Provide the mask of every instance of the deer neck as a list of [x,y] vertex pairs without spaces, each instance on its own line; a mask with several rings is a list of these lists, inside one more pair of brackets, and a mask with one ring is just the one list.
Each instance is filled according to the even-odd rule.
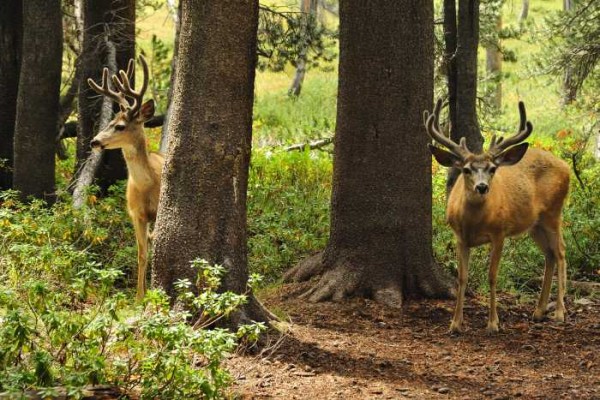
[[129,180],[133,180],[137,185],[146,186],[152,186],[154,179],[154,175],[150,163],[148,150],[147,152],[145,139],[143,139],[133,144],[122,148],[122,150],[128,169],[128,176]]

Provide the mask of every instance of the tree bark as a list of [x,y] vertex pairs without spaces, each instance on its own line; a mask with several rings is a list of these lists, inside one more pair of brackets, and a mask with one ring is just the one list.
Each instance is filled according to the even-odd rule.
[[62,60],[62,20],[60,0],[28,0],[23,3],[23,31],[21,68],[19,82],[14,143],[14,188],[20,191],[23,200],[31,196],[53,202],[55,195],[55,140],[58,118]]
[[[494,92],[492,95],[492,104],[496,109],[500,109],[502,105],[502,83],[501,79],[502,67],[502,54],[500,50],[500,40],[498,37],[498,42],[490,45],[486,47],[486,68],[488,75],[490,75],[494,82]],[[499,14],[496,21],[496,29],[499,33],[502,28],[502,16]]]
[[[571,104],[576,100],[577,96],[577,85],[574,83],[572,66],[571,68],[570,66],[565,69],[563,80],[563,96],[562,101],[564,107]],[[563,0],[563,11],[568,12],[572,10],[575,6],[575,0]],[[568,27],[565,28],[568,30]]]
[[[292,84],[288,92],[290,96],[295,97],[300,95],[306,72],[308,45],[305,45],[301,51],[297,60],[296,71]],[[312,20],[316,20],[317,12],[318,0],[301,0],[301,12],[305,14],[306,22],[306,27]]]
[[21,53],[22,23],[22,0],[2,0],[0,4],[0,119],[0,190],[12,189],[13,147],[19,77]]
[[[483,147],[483,138],[481,134],[477,118],[476,106],[477,96],[477,56],[479,40],[479,0],[458,0],[456,63],[456,79],[455,120],[451,120],[450,137],[457,142],[464,136],[467,140],[467,146],[473,153],[481,152]],[[457,168],[449,168],[446,188],[448,195],[461,171]]]
[[[171,123],[171,116],[173,93],[177,71],[178,49],[179,40],[181,25],[181,5],[177,4],[176,15],[174,19],[175,32],[173,50],[173,57],[171,63],[171,71],[170,84],[167,99],[167,108],[161,133],[161,137],[159,149],[161,153],[166,153],[168,145],[168,137],[169,127]],[[172,6],[176,6],[173,3]]]
[[[182,1],[182,14],[178,61],[172,112],[173,123],[169,129],[169,141],[158,212],[152,276],[153,285],[162,288],[172,295],[174,281],[186,277],[195,283],[196,272],[190,268],[190,261],[199,258],[225,266],[227,272],[221,284],[221,290],[242,293],[247,291],[248,268],[247,261],[246,198],[251,141],[258,17],[258,0],[223,0],[219,2]],[[249,301],[230,321],[234,325],[250,320],[265,321],[271,317],[250,292]]]
[[520,14],[519,18],[519,22],[523,22],[524,21],[528,18],[530,1],[528,0],[522,0],[522,5]]
[[450,129],[457,124],[457,116],[456,112],[457,102],[457,87],[458,83],[457,70],[457,55],[456,57],[458,34],[456,4],[456,0],[444,0],[443,24],[444,28],[445,56],[446,62],[448,97],[449,116],[450,124]]
[[433,263],[431,241],[431,156],[427,148],[428,139],[421,120],[422,110],[431,109],[433,90],[433,1],[428,1],[415,8],[409,0],[391,2],[383,0],[371,1],[341,0],[340,5],[340,54],[337,123],[335,139],[333,189],[331,207],[331,228],[329,242],[323,254],[312,257],[288,272],[286,280],[303,280],[324,273],[318,283],[303,295],[312,301],[337,300],[352,296],[370,297],[391,307],[400,307],[404,298],[410,296],[448,296],[450,291],[444,275]]

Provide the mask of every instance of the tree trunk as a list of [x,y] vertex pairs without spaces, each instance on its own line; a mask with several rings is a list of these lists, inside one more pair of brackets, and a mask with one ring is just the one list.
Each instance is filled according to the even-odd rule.
[[22,0],[1,0],[0,5],[0,121],[0,190],[12,189],[13,146],[19,78],[21,51],[22,25]]
[[[177,124],[170,124],[169,141],[157,220],[152,279],[154,285],[162,288],[172,295],[174,281],[185,278],[195,281],[196,272],[190,268],[190,261],[200,258],[225,266],[227,272],[221,284],[221,290],[242,293],[247,291],[248,268],[247,263],[246,198],[251,143],[253,94],[255,73],[258,17],[258,0],[223,0],[219,2],[183,1],[179,52],[172,115]],[[250,293],[248,303],[231,320],[234,325],[248,320],[265,321],[271,316]]]
[[[496,109],[500,109],[502,105],[502,83],[501,79],[502,69],[502,54],[500,50],[500,40],[498,37],[498,42],[490,45],[486,47],[486,70],[494,82],[494,92],[492,95],[492,104]],[[496,28],[499,33],[502,28],[502,16],[499,14],[496,21]]]
[[[300,95],[306,72],[308,45],[305,45],[298,57],[295,76],[291,86],[288,92],[290,96],[295,97]],[[316,20],[317,12],[318,0],[301,0],[301,12],[305,14],[306,22],[306,26],[313,21]]]
[[523,22],[524,21],[528,18],[530,1],[528,0],[522,0],[522,5],[520,14],[519,18],[519,22]]
[[433,90],[433,1],[428,1],[416,8],[409,0],[390,2],[385,0],[369,1],[341,0],[340,5],[340,55],[337,122],[335,140],[333,189],[331,207],[331,228],[329,242],[323,254],[312,257],[287,273],[286,280],[303,280],[323,272],[319,282],[303,296],[312,301],[337,300],[352,296],[370,297],[391,307],[400,307],[405,296],[448,296],[449,288],[445,278],[433,261],[431,242],[431,156],[427,148],[428,139],[421,120],[422,110],[431,109]]
[[457,70],[457,55],[456,55],[458,35],[456,5],[456,0],[444,0],[444,19],[443,23],[444,29],[445,55],[447,71],[448,102],[449,112],[450,128],[456,125],[457,118],[456,111],[457,87],[458,83]]
[[14,144],[14,188],[20,191],[23,199],[31,196],[53,202],[55,194],[55,140],[58,118],[62,60],[62,20],[60,0],[28,0],[23,3],[23,31],[21,68],[18,92]]
[[[577,86],[574,81],[573,76],[573,70],[569,65],[565,70],[563,80],[563,97],[562,101],[564,106],[570,105],[576,100],[577,96]],[[563,11],[567,12],[572,11],[575,6],[575,0],[563,0]],[[565,28],[568,30],[568,27]]]
[[[97,81],[101,80],[102,68],[108,64],[107,44],[109,41],[115,45],[117,53],[117,68],[126,69],[129,59],[135,57],[135,4],[133,0],[83,0],[83,10],[84,28],[82,49],[79,68],[81,81],[78,101],[79,107],[79,130],[77,140],[77,157],[76,172],[74,179],[78,179],[83,167],[91,152],[90,143],[98,130],[103,128],[99,123],[103,99],[90,89],[86,79],[91,78]],[[96,176],[103,193],[107,190],[109,186],[119,180],[127,177],[124,161],[120,150],[107,150],[103,154]]]
[[[479,39],[479,0],[459,0],[458,14],[456,60],[456,80],[455,120],[451,120],[451,138],[458,143],[461,137],[466,137],[468,148],[474,152],[481,152],[483,147],[483,139],[479,128],[476,109],[477,93],[477,55]],[[461,171],[456,168],[451,168],[448,173],[446,192],[450,192]]]
[[[110,27],[109,41],[116,47],[116,61],[117,69],[126,69],[130,59],[135,59],[135,21],[136,15],[135,4],[135,0],[112,0],[110,13],[108,15],[108,19]],[[103,152],[102,162],[97,173],[98,183],[102,193],[106,193],[109,187],[114,184],[119,180],[123,180],[127,178],[127,173],[126,166],[122,151],[119,149],[114,150],[108,150]],[[113,111],[118,112],[120,107],[116,104],[113,104]],[[109,64],[109,52],[107,52],[106,64]],[[130,83],[135,85],[135,76]],[[104,127],[100,124],[99,128]]]
[[[172,108],[173,92],[177,71],[178,49],[179,40],[181,24],[181,5],[177,4],[176,15],[174,23],[175,31],[173,51],[173,55],[171,63],[171,71],[170,84],[167,97],[167,109],[165,115],[164,122],[162,127],[160,145],[159,149],[161,153],[166,153],[168,145],[168,137],[169,127],[171,123],[171,112]],[[172,4],[173,8],[176,5]]]

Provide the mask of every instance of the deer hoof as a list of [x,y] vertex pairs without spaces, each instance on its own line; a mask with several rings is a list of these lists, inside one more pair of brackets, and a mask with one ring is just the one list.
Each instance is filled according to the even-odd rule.
[[533,315],[533,321],[537,323],[541,322],[545,320],[545,312],[540,310],[536,310]]
[[462,322],[458,322],[452,321],[449,329],[449,333],[452,334],[459,334],[464,332],[464,327]]
[[499,326],[497,322],[491,323],[493,322],[488,322],[488,324],[486,330],[487,334],[490,335],[494,335],[498,333],[499,333]]
[[557,322],[565,322],[565,318],[564,311],[562,310],[556,310],[553,314],[553,320]]

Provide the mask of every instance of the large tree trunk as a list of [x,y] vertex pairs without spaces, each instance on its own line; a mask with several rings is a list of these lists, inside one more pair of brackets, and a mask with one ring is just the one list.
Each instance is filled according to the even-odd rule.
[[[493,80],[495,85],[491,103],[496,109],[500,109],[502,105],[502,83],[501,79],[502,67],[502,54],[500,50],[500,40],[498,37],[498,42],[491,44],[486,47],[486,70]],[[500,12],[497,17],[496,24],[496,29],[499,33],[502,28],[502,16]]]
[[[102,70],[108,63],[108,56],[107,43],[111,42],[116,48],[117,65],[118,69],[126,69],[128,60],[135,57],[135,4],[133,0],[83,0],[83,10],[84,28],[82,50],[80,58],[79,71],[81,80],[78,99],[79,111],[79,129],[77,139],[77,158],[75,179],[78,179],[83,167],[91,152],[90,143],[95,134],[104,127],[98,125],[102,108],[103,99],[90,89],[86,79],[91,78],[98,82],[101,78]],[[96,176],[103,191],[118,180],[127,178],[125,164],[120,150],[107,150],[103,154]]]
[[13,146],[20,65],[22,25],[22,0],[1,0],[0,5],[0,190],[12,189],[13,150]]
[[[467,147],[474,152],[480,152],[483,147],[483,138],[481,134],[477,118],[476,106],[477,96],[477,58],[479,38],[479,0],[458,0],[457,44],[455,55],[456,59],[456,80],[455,119],[451,119],[450,137],[457,142],[464,136],[467,140]],[[451,168],[448,173],[447,184],[447,194],[450,192],[460,172],[457,168]]]
[[[181,22],[181,6],[179,2],[175,7],[175,4],[170,5],[177,8],[175,12],[174,23],[175,32],[173,48],[173,55],[171,63],[171,71],[170,84],[167,97],[167,107],[162,128],[160,144],[159,149],[161,153],[166,153],[168,145],[168,134],[172,120],[171,116],[172,112],[173,94],[177,70],[178,50]],[[170,0],[172,1],[174,4],[174,0]]]
[[55,140],[58,118],[62,60],[62,20],[60,0],[28,0],[23,3],[23,23],[22,56],[17,105],[14,144],[14,188],[20,191],[23,198],[31,196],[53,202],[55,194]]
[[[247,291],[248,268],[247,262],[246,198],[251,142],[253,95],[256,59],[256,46],[258,19],[258,0],[223,0],[219,2],[182,1],[182,15],[177,72],[172,113],[172,119],[178,123],[170,125],[169,142],[159,204],[153,265],[153,284],[172,294],[174,281],[185,278],[195,281],[196,272],[190,268],[190,261],[199,258],[224,265],[228,271],[222,282],[222,290],[243,293]],[[233,324],[251,320],[268,320],[270,315],[250,293],[248,303],[232,319]]]
[[[306,72],[307,55],[309,46],[305,45],[300,52],[296,65],[296,72],[291,86],[288,92],[290,96],[296,97],[300,95]],[[318,0],[301,0],[301,12],[305,14],[306,22],[306,26],[316,20],[317,14]]]
[[428,138],[421,120],[422,110],[431,109],[433,89],[433,1],[426,1],[417,8],[408,0],[392,2],[384,0],[370,1],[341,0],[340,5],[340,54],[337,123],[335,139],[333,188],[331,208],[331,229],[329,241],[324,253],[310,258],[293,269],[285,277],[289,280],[305,280],[316,274],[324,273],[319,282],[304,295],[312,301],[337,300],[352,296],[370,297],[390,306],[399,307],[406,296],[448,296],[448,284],[432,259],[431,204],[431,156],[427,149]]

